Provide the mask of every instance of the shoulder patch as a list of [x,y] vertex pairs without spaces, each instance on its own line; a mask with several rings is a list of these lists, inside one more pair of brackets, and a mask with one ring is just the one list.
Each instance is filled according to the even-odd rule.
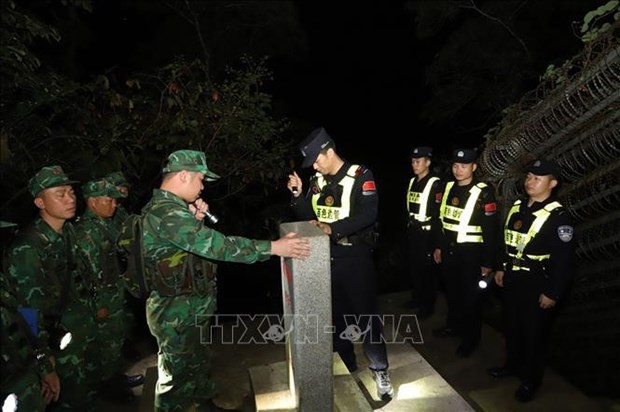
[[566,243],[570,242],[572,239],[574,234],[574,230],[573,226],[565,225],[561,225],[563,226],[559,226],[557,230],[558,236],[560,240]]
[[362,186],[362,191],[365,193],[363,194],[367,194],[367,192],[375,192],[376,190],[376,186],[374,181],[365,181]]
[[443,192],[439,192],[435,194],[435,202],[437,203],[441,203],[443,196]]
[[496,203],[494,202],[490,202],[492,203],[486,203],[484,206],[485,215],[493,215],[496,211]]
[[356,177],[361,175],[366,172],[367,168],[365,166],[361,165],[360,165],[355,172],[355,175]]

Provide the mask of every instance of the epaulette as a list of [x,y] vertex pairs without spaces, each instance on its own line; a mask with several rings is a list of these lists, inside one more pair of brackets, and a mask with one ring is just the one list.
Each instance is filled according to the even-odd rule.
[[357,177],[363,174],[368,170],[366,166],[362,165],[359,165],[354,174],[355,176],[356,177]]

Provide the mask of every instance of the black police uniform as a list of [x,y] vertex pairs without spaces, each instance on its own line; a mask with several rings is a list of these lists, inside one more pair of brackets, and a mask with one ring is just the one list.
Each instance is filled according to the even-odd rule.
[[[451,182],[447,184],[443,194],[440,215],[442,229],[439,234],[437,243],[442,252],[441,277],[444,287],[448,309],[446,321],[446,328],[462,336],[462,341],[457,350],[457,354],[468,357],[478,345],[481,338],[483,290],[478,285],[481,275],[481,267],[494,268],[496,263],[498,223],[495,198],[491,187],[474,179],[469,185],[461,186]],[[467,222],[462,222],[466,217],[464,212],[458,217],[445,215],[444,209],[448,205],[454,208],[466,209],[472,192],[479,190],[471,216]],[[446,228],[458,226],[460,223],[479,228],[477,235],[459,237],[459,232]]]
[[[332,311],[335,329],[334,338],[334,348],[339,354],[350,371],[354,371],[357,367],[353,344],[343,334],[353,323],[352,315],[372,315],[377,313],[376,287],[376,273],[372,254],[374,230],[378,209],[378,197],[372,172],[364,166],[354,166],[346,161],[337,174],[323,176],[318,173],[311,178],[307,194],[292,199],[292,207],[298,218],[304,220],[319,220],[330,224],[332,232],[330,245],[331,259]],[[364,349],[369,361],[369,368],[375,370],[386,370],[388,365],[385,343],[381,338],[382,332],[381,324],[377,316],[370,316],[371,322],[370,326],[366,316],[357,325],[362,333],[368,330],[363,336]],[[350,209],[348,217],[342,218],[332,215],[333,211],[331,207],[338,208],[343,205],[343,196],[347,191],[344,181],[350,178],[354,179],[350,194]],[[318,195],[317,205],[318,213],[313,209],[312,202],[313,195]],[[325,185],[320,185],[323,178]]]
[[[521,377],[523,384],[535,391],[540,385],[543,377],[547,338],[551,327],[554,310],[540,308],[539,301],[541,293],[556,301],[565,293],[573,272],[574,235],[570,217],[564,208],[551,197],[543,202],[536,202],[529,206],[527,198],[514,205],[515,212],[507,216],[504,229],[505,246],[501,259],[505,272],[504,278],[506,354],[505,369],[513,372]],[[510,242],[510,232],[517,232],[526,236],[537,216],[546,210],[550,213],[540,229],[529,242]],[[521,243],[522,254],[518,253],[518,243]]]
[[[409,216],[407,226],[409,275],[412,288],[412,300],[419,309],[418,316],[425,317],[433,313],[436,299],[438,275],[437,266],[432,257],[434,244],[431,233],[432,227],[438,225],[439,207],[443,189],[441,181],[429,174],[418,181],[417,177],[412,178],[407,193],[408,212]],[[424,216],[420,216],[422,201],[425,206]],[[428,189],[428,197],[424,198],[425,189],[427,189],[427,185],[431,185]],[[418,201],[413,201],[414,197]]]

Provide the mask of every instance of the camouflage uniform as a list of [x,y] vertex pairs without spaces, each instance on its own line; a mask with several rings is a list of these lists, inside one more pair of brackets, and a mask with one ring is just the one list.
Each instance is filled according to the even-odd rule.
[[[122,361],[121,348],[125,338],[126,328],[125,300],[124,289],[119,277],[121,271],[116,253],[115,237],[113,233],[111,218],[100,217],[88,207],[76,226],[78,253],[81,270],[91,287],[91,300],[94,311],[91,316],[96,320],[97,330],[94,343],[90,347],[89,358],[96,362],[97,379],[101,381],[107,380],[121,373]],[[83,193],[84,198],[106,196],[119,199],[122,195],[113,184],[103,179],[99,179],[84,184]]]
[[[116,211],[114,215],[111,219],[113,228],[115,231],[115,236],[119,233],[123,223],[129,215],[129,213],[123,205],[119,203],[117,207]],[[129,187],[129,183],[121,171],[117,171],[107,175],[105,179],[109,181],[117,187],[121,186],[125,186]],[[123,198],[127,197],[126,195],[122,195]]]
[[[39,217],[28,227],[20,231],[9,249],[7,260],[8,266],[7,273],[18,298],[27,307],[36,311],[39,341],[44,352],[53,354],[56,360],[56,369],[61,380],[62,389],[59,401],[55,406],[61,408],[76,408],[80,410],[88,410],[92,404],[87,384],[87,372],[92,369],[92,365],[87,364],[85,357],[86,347],[94,335],[94,321],[87,314],[92,311],[89,304],[88,285],[77,270],[76,259],[76,249],[74,229],[70,223],[65,223],[62,229],[62,233],[58,233]],[[75,183],[67,178],[58,166],[44,167],[30,182],[29,187],[34,198],[43,189]],[[59,325],[72,333],[71,343],[63,350],[53,347],[50,331],[59,331]]]
[[[209,375],[209,345],[200,343],[200,329],[208,326],[209,317],[216,310],[215,265],[211,260],[251,263],[270,258],[270,241],[227,236],[207,227],[188,210],[188,205],[183,199],[168,191],[155,189],[151,201],[143,208],[143,243],[147,286],[152,291],[147,301],[147,319],[150,330],[157,340],[159,348],[158,368],[159,374],[155,396],[155,406],[157,411],[185,411],[193,404],[202,405],[215,394],[215,385]],[[170,154],[164,173],[186,170],[204,173],[207,180],[215,180],[218,176],[208,170],[204,153],[184,150]]]
[[[0,272],[1,283],[0,298],[0,320],[1,324],[0,347],[1,356],[0,361],[0,368],[2,372],[0,383],[0,404],[12,393],[17,399],[17,411],[44,411],[46,407],[42,394],[41,380],[54,370],[49,354],[40,350],[38,340],[33,334],[28,325],[18,310],[18,301],[4,273]],[[3,222],[2,227],[9,227]]]
[[[135,359],[140,355],[136,347],[138,341],[143,337],[146,332],[145,304],[143,299],[138,299],[125,290],[125,332],[126,339],[122,348],[123,354],[129,359]],[[114,239],[118,239],[124,224],[130,214],[121,201],[119,200],[116,210],[111,219],[110,230]],[[115,171],[105,176],[105,179],[115,185],[117,189],[126,188],[126,192],[121,191],[123,198],[127,198],[129,194],[130,185],[122,171]]]

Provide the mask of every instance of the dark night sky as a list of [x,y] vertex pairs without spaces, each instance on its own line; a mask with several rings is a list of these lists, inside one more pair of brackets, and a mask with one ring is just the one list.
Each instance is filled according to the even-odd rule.
[[[399,276],[392,254],[402,233],[406,215],[404,194],[411,174],[409,153],[417,145],[431,145],[440,158],[447,158],[455,144],[473,146],[481,145],[483,134],[498,120],[490,121],[487,128],[473,128],[485,111],[466,110],[452,121],[431,123],[420,115],[434,96],[450,97],[458,92],[459,82],[452,84],[440,94],[428,85],[440,56],[448,63],[448,72],[465,84],[472,81],[482,93],[498,79],[510,98],[495,105],[498,112],[536,86],[538,77],[550,63],[560,64],[577,53],[582,46],[570,26],[603,1],[596,0],[557,0],[501,1],[476,0],[476,4],[500,12],[503,7],[524,5],[510,23],[529,46],[531,54],[527,73],[518,72],[521,55],[518,43],[499,25],[471,10],[459,10],[454,19],[438,23],[435,35],[420,38],[417,16],[408,5],[433,5],[432,1],[336,2],[307,1],[279,2],[209,2],[202,27],[209,44],[214,75],[220,81],[223,66],[236,63],[243,52],[258,56],[269,55],[274,80],[265,86],[274,99],[274,115],[287,117],[293,125],[287,136],[297,144],[315,127],[324,126],[337,143],[339,153],[350,162],[366,164],[374,172],[380,196],[379,218],[383,239],[390,238],[388,253],[390,264],[381,278],[393,287]],[[176,56],[201,57],[195,31],[175,13],[157,1],[95,0],[93,13],[68,11],[59,6],[49,8],[50,0],[27,1],[31,10],[59,29],[64,40],[55,48],[46,42],[38,52],[61,72],[77,80],[89,81],[102,72],[121,84],[135,72],[146,73],[170,63]],[[252,292],[265,288],[262,278],[253,275],[242,280],[230,277],[229,290],[236,290],[235,282],[245,283]],[[283,188],[268,201],[285,205],[289,195]],[[476,107],[484,107],[489,94],[480,93]],[[274,278],[272,290],[279,290],[278,279]],[[435,22],[431,19],[426,21],[433,33]],[[208,3],[191,1],[197,8]],[[457,129],[473,129],[467,133],[457,133]]]
[[[234,61],[241,52],[270,55],[270,66],[274,73],[274,80],[268,87],[274,98],[274,112],[292,120],[291,140],[300,141],[315,127],[323,125],[336,140],[340,154],[352,162],[366,164],[374,171],[381,195],[381,214],[392,217],[404,213],[404,191],[410,175],[409,152],[415,145],[432,145],[443,158],[447,157],[455,144],[474,146],[479,145],[486,130],[481,129],[459,135],[454,132],[455,124],[429,124],[421,120],[419,113],[433,92],[428,89],[425,70],[452,35],[459,35],[469,20],[488,25],[489,33],[467,46],[483,49],[487,41],[492,42],[497,35],[507,36],[506,31],[472,11],[462,11],[433,38],[421,40],[416,36],[416,16],[404,1],[388,2],[338,2],[294,1],[294,6],[267,19],[253,21],[245,35],[243,30],[245,8],[238,8],[240,14],[237,18],[219,19],[217,15],[204,23],[206,38],[223,39],[221,32],[228,36],[225,41],[212,44],[213,56],[220,66]],[[96,0],[94,12],[87,17],[86,30],[63,36],[66,42],[80,42],[77,59],[83,78],[113,69],[118,74],[151,69],[169,62],[175,55],[196,53],[196,34],[167,7],[154,7],[152,3],[111,0]],[[549,0],[544,2],[494,2],[507,5],[526,4],[512,22],[532,50],[532,68],[538,76],[550,62],[562,61],[576,53],[581,44],[571,33],[570,22],[582,19],[585,11],[593,9],[600,1],[566,0]],[[516,82],[520,76],[508,67],[488,76],[514,76]],[[241,2],[219,2],[222,11]],[[464,72],[468,55],[454,56],[463,59]],[[481,6],[492,2],[481,0],[475,3]],[[506,38],[505,43],[514,44],[514,39]],[[399,224],[393,218],[389,223]]]

